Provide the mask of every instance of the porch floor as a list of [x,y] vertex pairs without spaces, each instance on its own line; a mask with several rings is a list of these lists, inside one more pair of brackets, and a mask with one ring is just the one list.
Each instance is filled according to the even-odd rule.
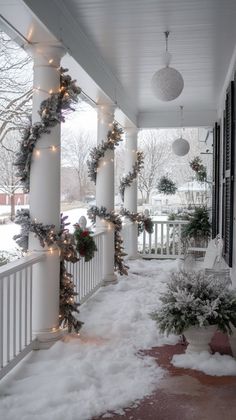
[[[210,376],[198,371],[174,367],[171,362],[173,355],[184,353],[185,345],[179,343],[179,336],[164,337],[158,333],[156,326],[148,314],[159,306],[158,296],[164,291],[169,277],[169,272],[177,270],[177,261],[139,261],[130,262],[129,277],[120,277],[118,284],[103,288],[81,307],[81,318],[85,323],[80,336],[65,336],[64,340],[55,344],[50,350],[35,352],[30,355],[0,383],[0,418],[6,420],[96,420],[108,418],[116,420],[227,420],[236,419],[236,362],[231,358],[225,361],[228,371],[232,366],[232,376]],[[217,333],[212,342],[212,350],[224,354],[231,354],[228,340],[223,334]]]
[[[115,420],[202,420],[231,420],[236,419],[236,376],[210,376],[198,371],[190,369],[177,368],[171,364],[171,360],[174,354],[183,354],[187,346],[179,343],[175,345],[166,345],[161,347],[157,347],[145,352],[155,358],[159,366],[166,370],[166,374],[161,380],[157,388],[152,395],[145,398],[136,407],[123,409],[120,414],[110,414],[108,419]],[[232,355],[227,336],[221,333],[217,332],[213,338],[211,345],[212,351]],[[105,416],[95,417],[92,420],[102,420]]]

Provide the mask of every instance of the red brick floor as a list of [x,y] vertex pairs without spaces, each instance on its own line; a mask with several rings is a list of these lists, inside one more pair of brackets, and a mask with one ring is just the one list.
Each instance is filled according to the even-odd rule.
[[[179,354],[184,352],[186,347],[185,345],[178,344],[174,346],[167,345],[159,348],[155,348],[145,353],[155,357],[159,365],[165,369],[167,373],[161,381],[157,390],[150,396],[142,400],[139,405],[134,408],[126,408],[123,415],[114,414],[110,413],[109,419],[114,420],[210,420],[236,420],[236,377],[230,376],[219,377],[209,376],[198,371],[178,368],[174,367],[170,362],[172,358],[173,354]],[[211,344],[212,350],[224,354],[231,354],[227,337],[221,333],[217,333],[213,339]],[[92,420],[98,420],[105,419],[101,416]]]

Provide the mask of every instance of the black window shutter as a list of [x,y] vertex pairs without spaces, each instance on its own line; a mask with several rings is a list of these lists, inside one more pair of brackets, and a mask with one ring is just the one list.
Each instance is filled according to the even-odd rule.
[[224,257],[229,267],[232,267],[233,239],[233,231],[234,193],[234,142],[235,138],[234,127],[234,82],[232,81],[229,86],[226,93],[225,115],[224,134],[223,145],[224,149],[223,154],[224,158],[223,167],[223,203],[222,222],[223,230],[222,234],[224,241]]
[[216,236],[219,232],[219,202],[220,172],[220,127],[216,122],[213,131],[213,161],[212,194],[212,238],[215,238]]

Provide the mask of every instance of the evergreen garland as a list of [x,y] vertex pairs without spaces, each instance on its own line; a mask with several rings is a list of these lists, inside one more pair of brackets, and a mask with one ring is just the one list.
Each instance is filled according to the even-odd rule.
[[76,316],[79,312],[78,308],[79,304],[75,300],[76,292],[74,291],[75,287],[72,276],[66,269],[65,260],[74,263],[78,261],[77,252],[73,236],[66,227],[70,223],[66,223],[67,216],[61,217],[61,224],[59,232],[56,232],[54,225],[46,225],[31,220],[29,210],[25,209],[17,211],[16,221],[14,222],[21,225],[21,233],[13,237],[25,253],[28,249],[28,244],[29,232],[31,232],[40,240],[40,245],[44,248],[46,247],[57,246],[60,251],[60,306],[59,325],[68,329],[68,332],[79,331],[83,323]]
[[177,190],[177,186],[176,185],[168,176],[165,175],[161,177],[158,183],[157,188],[159,192],[167,195],[173,195],[175,194]]
[[92,206],[88,211],[88,216],[94,225],[95,224],[97,216],[107,222],[112,223],[114,230],[115,249],[114,262],[115,269],[122,275],[128,275],[128,266],[125,265],[124,260],[125,252],[124,254],[123,240],[121,236],[122,225],[122,221],[119,215],[114,212],[115,211],[108,212],[105,207],[98,208],[97,206]]
[[49,133],[51,128],[64,121],[63,111],[73,110],[72,103],[76,103],[78,100],[78,96],[81,92],[81,90],[71,78],[70,76],[65,74],[68,70],[66,69],[60,68],[60,87],[59,92],[51,93],[49,97],[41,103],[39,113],[41,121],[28,126],[24,131],[19,151],[16,155],[16,160],[14,164],[17,168],[17,176],[20,180],[25,192],[29,192],[30,174],[32,155],[37,142],[44,133]]
[[92,149],[89,154],[90,158],[87,162],[88,170],[88,175],[92,181],[96,184],[97,173],[100,159],[104,157],[107,150],[114,150],[117,145],[122,141],[123,141],[122,136],[123,132],[122,127],[121,129],[115,121],[112,126],[112,129],[108,131],[107,136],[107,140],[102,142],[101,144],[96,147],[92,148]]
[[203,165],[202,161],[199,156],[196,156],[190,163],[190,165],[191,169],[195,172],[197,181],[202,182],[206,182],[207,180],[207,170],[205,166]]
[[135,180],[143,167],[144,161],[144,157],[143,152],[139,151],[137,153],[137,159],[134,165],[133,166],[132,171],[131,171],[125,176],[120,180],[120,185],[119,189],[121,196],[123,202],[124,200],[124,196],[125,188],[131,186],[133,181]]
[[138,224],[138,236],[145,230],[147,233],[152,234],[154,229],[154,224],[152,220],[149,216],[144,216],[146,215],[142,213],[138,213],[130,212],[129,210],[122,208],[120,211],[120,215],[126,217],[130,219],[130,221],[134,222]]

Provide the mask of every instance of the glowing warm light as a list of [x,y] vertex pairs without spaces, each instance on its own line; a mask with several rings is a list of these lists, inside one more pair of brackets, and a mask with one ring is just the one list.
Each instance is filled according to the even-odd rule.
[[51,145],[51,149],[54,153],[57,149],[57,147],[53,145],[52,147]]
[[52,59],[51,58],[48,62],[50,63],[48,64],[52,64],[54,60]]
[[53,253],[53,249],[51,248],[49,248],[50,253],[52,254]]
[[52,94],[53,92],[53,90],[51,88],[49,91],[49,94]]
[[40,150],[36,150],[35,152],[37,156],[40,156]]

